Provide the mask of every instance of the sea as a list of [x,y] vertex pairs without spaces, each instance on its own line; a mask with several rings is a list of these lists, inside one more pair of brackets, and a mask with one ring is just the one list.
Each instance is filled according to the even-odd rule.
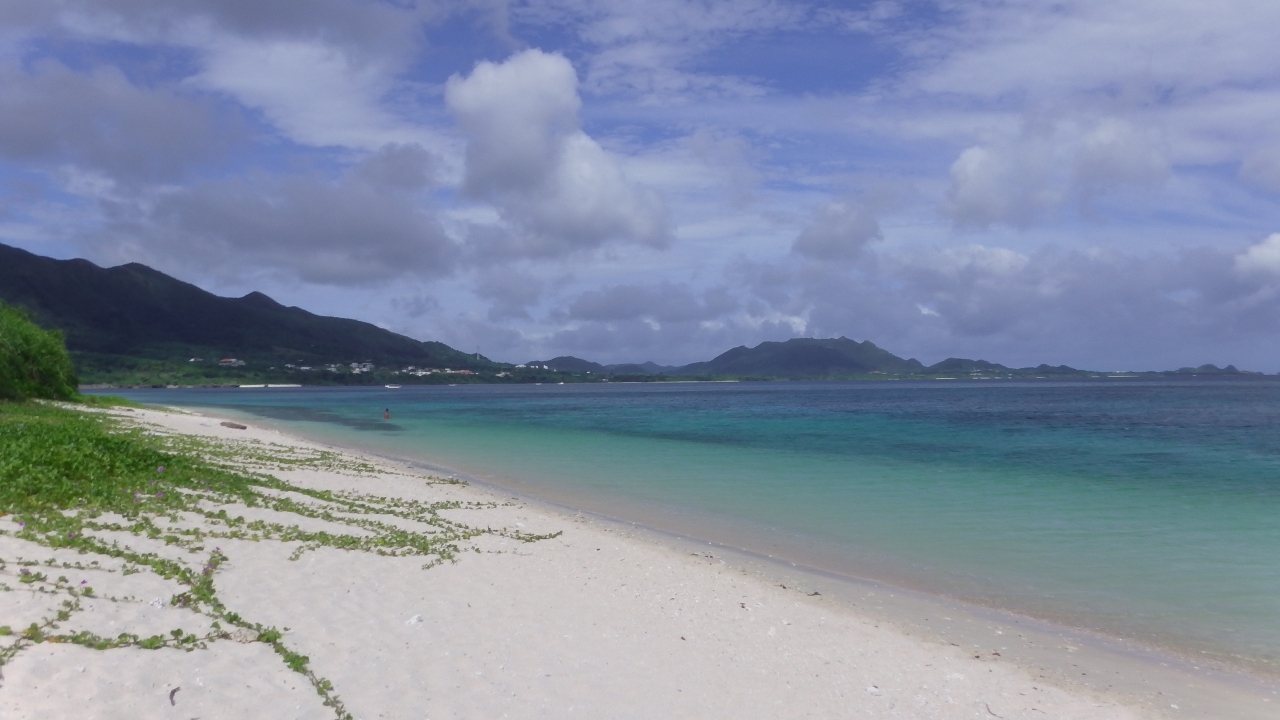
[[1280,379],[1190,379],[970,380],[496,385],[112,390],[139,402],[231,412],[312,438],[410,460],[551,502],[813,568],[1001,610],[1198,657],[1211,657],[1269,675],[1280,674]]

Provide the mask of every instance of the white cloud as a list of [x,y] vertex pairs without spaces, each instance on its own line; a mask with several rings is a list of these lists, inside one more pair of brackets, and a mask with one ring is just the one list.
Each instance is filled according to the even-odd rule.
[[812,21],[807,5],[766,0],[656,0],[640,3],[618,0],[599,2],[579,0],[554,0],[516,9],[516,16],[526,21],[551,22],[569,27],[594,51],[586,56],[584,86],[592,93],[625,95],[658,104],[716,97],[747,97],[764,95],[766,89],[752,79],[729,73],[699,71],[696,58],[725,43],[746,35],[800,27]]
[[950,186],[943,212],[958,226],[984,228],[997,222],[1022,227],[1051,216],[1073,197],[1087,210],[1098,200],[1127,188],[1154,188],[1166,179],[1171,165],[1155,131],[1140,129],[1126,119],[1115,117],[1092,119],[1062,117],[1058,119],[1030,118],[1015,137],[998,134],[989,143],[964,149],[950,168]]
[[106,66],[87,73],[76,71],[54,60],[43,60],[26,69],[6,63],[0,65],[0,157],[48,166],[64,163],[101,173],[114,180],[170,180],[183,176],[191,166],[216,157],[244,134],[235,116],[207,100],[135,85],[118,69]]
[[1260,242],[1248,248],[1234,258],[1236,270],[1243,274],[1269,274],[1280,275],[1280,233],[1273,233]]
[[477,296],[492,302],[488,315],[488,320],[497,321],[516,319],[532,319],[527,309],[540,301],[546,289],[546,283],[529,272],[518,270],[510,266],[495,266],[481,269],[477,274],[475,284],[475,292]]
[[569,317],[579,320],[606,322],[640,319],[663,324],[712,320],[738,308],[738,303],[725,288],[717,288],[700,293],[685,284],[669,282],[650,285],[615,285],[585,292],[579,295],[568,308]]
[[104,234],[115,248],[125,247],[134,259],[167,267],[219,276],[234,276],[248,269],[284,272],[311,284],[369,286],[408,274],[424,277],[446,276],[454,270],[459,251],[421,195],[429,180],[433,157],[417,146],[388,145],[332,179],[317,173],[265,175],[209,181],[114,202]]
[[1050,150],[1042,140],[1003,147],[973,146],[962,151],[949,170],[951,183],[944,211],[957,225],[983,228],[999,222],[1025,226],[1062,200],[1062,194],[1049,183],[1053,162]]
[[271,123],[296,143],[315,146],[336,146],[371,150],[390,142],[423,142],[439,149],[445,144],[425,127],[411,125],[382,108],[382,97],[393,89],[395,68],[387,66],[382,58],[357,59],[345,48],[315,40],[247,39],[222,37],[208,45],[204,70],[188,80],[194,86],[231,95],[248,107],[260,110]]
[[874,204],[863,198],[848,197],[822,204],[815,212],[813,220],[799,235],[793,243],[792,252],[815,260],[836,261],[848,261],[857,258],[867,245],[883,238]]
[[1117,118],[1105,118],[1080,139],[1074,161],[1073,178],[1077,191],[1087,196],[1121,185],[1152,186],[1162,181],[1169,172],[1169,160],[1158,140],[1149,133],[1143,133],[1131,123]]
[[597,247],[614,240],[660,247],[668,242],[672,234],[665,205],[655,192],[629,181],[617,160],[578,127],[577,113],[581,102],[577,94],[577,78],[571,64],[562,56],[529,49],[500,64],[480,62],[468,77],[452,76],[446,85],[445,99],[468,140],[464,188],[470,197],[495,202],[505,219],[522,232],[508,240],[505,251],[517,255],[554,256]]
[[1100,99],[1154,101],[1160,89],[1192,92],[1275,81],[1280,63],[1280,45],[1274,42],[1273,28],[1280,24],[1280,6],[1269,0],[1224,0],[1209,6],[1195,0],[1070,0],[1054,3],[1006,2],[1002,0],[953,0],[947,4],[955,22],[925,38],[917,35],[915,49],[927,60],[926,69],[912,80],[915,87],[936,93],[955,93],[994,99],[1023,94],[1026,98],[1058,100],[1079,93],[1100,93]]

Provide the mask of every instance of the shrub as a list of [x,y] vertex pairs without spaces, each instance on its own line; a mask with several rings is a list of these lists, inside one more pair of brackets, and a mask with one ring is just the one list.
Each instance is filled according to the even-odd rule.
[[76,396],[77,380],[60,332],[56,330],[45,330],[34,324],[23,310],[0,302],[0,399],[17,401],[36,398],[69,400]]

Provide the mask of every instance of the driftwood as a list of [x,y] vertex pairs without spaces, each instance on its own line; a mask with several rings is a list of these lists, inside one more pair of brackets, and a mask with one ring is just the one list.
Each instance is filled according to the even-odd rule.
[[247,426],[237,423],[228,421],[224,421],[220,423],[220,425],[227,428],[242,430],[247,429]]

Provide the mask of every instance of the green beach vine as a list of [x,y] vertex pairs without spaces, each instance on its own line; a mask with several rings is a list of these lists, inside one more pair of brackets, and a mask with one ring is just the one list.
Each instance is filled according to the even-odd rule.
[[[50,615],[21,629],[0,624],[0,672],[27,648],[43,643],[66,643],[102,651],[126,647],[197,651],[221,641],[258,642],[269,645],[289,669],[305,677],[338,720],[352,718],[330,681],[312,670],[309,658],[287,644],[284,630],[253,621],[227,606],[217,592],[217,575],[227,556],[218,543],[229,540],[294,544],[291,560],[322,547],[387,556],[424,558],[423,569],[456,560],[463,551],[481,551],[471,541],[489,534],[528,543],[554,536],[468,525],[441,514],[448,510],[494,508],[496,502],[425,501],[347,491],[318,490],[283,480],[274,473],[307,468],[351,475],[385,474],[388,470],[329,451],[254,441],[224,441],[172,433],[87,406],[44,402],[0,403],[0,518],[9,521],[0,534],[45,548],[95,558],[86,562],[0,557],[0,592],[38,593],[61,599]],[[138,598],[101,595],[86,581],[71,583],[62,570],[129,575],[148,571],[179,586],[166,603],[208,617],[208,630],[192,631],[181,628],[145,637],[125,632],[112,637],[67,629],[88,598],[106,602],[142,602]],[[165,552],[134,548],[121,537],[164,545]],[[328,530],[306,529],[289,517],[327,523]],[[459,484],[458,479],[426,478],[428,484]],[[247,508],[255,509],[272,520],[245,518]]]

